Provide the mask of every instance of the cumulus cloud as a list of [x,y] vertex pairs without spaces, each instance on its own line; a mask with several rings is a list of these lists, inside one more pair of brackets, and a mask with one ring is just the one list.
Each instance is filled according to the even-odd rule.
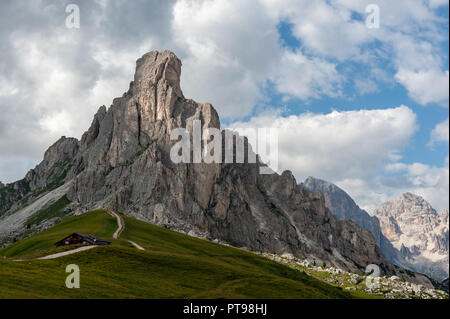
[[320,59],[307,57],[300,52],[285,52],[281,59],[279,67],[275,73],[271,77],[278,91],[287,95],[305,100],[312,98],[317,98],[321,96],[326,96],[337,97],[341,95],[342,78],[336,70],[336,65]]
[[268,76],[276,66],[281,55],[276,27],[277,20],[269,16],[265,8],[255,1],[230,0],[206,1],[192,1],[180,0],[174,7],[173,28],[175,45],[180,48],[183,65],[182,85],[185,95],[193,97],[198,100],[212,102],[222,116],[235,118],[248,115],[261,95],[260,86],[264,84]]
[[429,145],[433,146],[436,142],[449,142],[449,120],[448,118],[442,122],[437,124],[435,128],[432,131],[430,137]]
[[429,5],[434,8],[436,8],[442,6],[448,6],[449,4],[449,0],[428,0]]
[[249,122],[237,122],[230,125],[231,129],[242,128],[256,128],[266,127],[277,128],[279,139],[279,162],[282,170],[287,169],[292,170],[300,181],[309,175],[311,175],[333,181],[349,178],[370,178],[377,174],[386,161],[398,158],[399,152],[403,149],[417,129],[417,121],[416,116],[412,110],[404,105],[396,108],[373,110],[347,111],[343,112],[334,111],[328,114],[318,114],[308,113],[297,116],[291,116],[285,117],[275,113],[268,113],[251,118]]
[[412,99],[423,105],[431,103],[438,103],[445,106],[448,106],[449,96],[449,71],[441,71],[437,69],[422,70],[417,72],[410,70],[400,69],[396,75],[395,74],[396,79],[406,87]]
[[337,6],[324,1],[287,1],[281,5],[274,2],[271,3],[273,10],[279,10],[281,15],[287,17],[294,25],[293,32],[295,36],[302,40],[305,46],[308,50],[324,56],[336,58],[342,60],[350,58],[359,59],[361,54],[361,45],[371,41],[371,36],[363,21],[356,21],[351,18],[351,10],[345,6]]
[[[442,44],[448,42],[447,30],[441,27],[449,22],[437,15],[434,10],[446,3],[439,1],[418,1],[402,0],[396,1],[382,0],[375,2],[380,10],[380,29],[368,29],[365,24],[367,6],[374,2],[370,0],[297,1],[283,1],[282,5],[278,1],[264,0],[265,4],[273,14],[286,19],[293,24],[293,34],[301,41],[303,51],[330,59],[336,59],[341,63],[348,61],[364,63],[370,69],[377,68],[382,61],[389,63],[395,69],[397,82],[406,88],[411,98],[420,104],[426,105],[432,103],[448,106],[448,69],[444,67],[446,61],[444,57],[449,55]],[[363,94],[376,90],[374,85],[362,87],[360,82],[356,82],[356,88]],[[380,80],[373,76],[367,80]],[[359,19],[354,19],[354,14],[359,15]],[[374,49],[376,43],[380,44]]]

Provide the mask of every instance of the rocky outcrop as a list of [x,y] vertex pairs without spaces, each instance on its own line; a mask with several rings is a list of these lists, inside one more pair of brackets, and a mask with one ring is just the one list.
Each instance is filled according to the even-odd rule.
[[79,148],[79,143],[77,139],[73,138],[67,138],[63,136],[46,151],[42,162],[33,169],[28,172],[25,178],[29,183],[31,190],[40,190],[38,189],[46,190],[50,188],[53,189],[62,185],[63,184],[67,174],[72,167]]
[[[342,221],[332,214],[325,204],[325,198],[319,191],[311,192],[297,183],[291,172],[286,171],[281,174],[260,175],[260,168],[266,166],[259,161],[253,163],[246,157],[244,163],[192,163],[195,141],[193,137],[195,121],[199,121],[203,133],[209,128],[221,129],[217,111],[208,103],[198,103],[184,97],[180,87],[181,61],[170,51],[152,52],[146,54],[137,61],[134,79],[123,96],[115,99],[109,108],[102,106],[95,115],[91,125],[79,141],[62,139],[55,144],[42,163],[26,176],[32,188],[49,187],[54,181],[47,181],[44,177],[47,172],[54,172],[63,181],[71,183],[67,196],[80,211],[98,208],[110,208],[152,223],[179,231],[256,251],[281,254],[290,254],[300,258],[307,258],[361,273],[369,263],[380,264],[383,274],[396,274],[407,279],[415,275],[399,269],[387,261],[372,234],[351,221]],[[184,128],[190,137],[191,163],[175,163],[170,159],[171,148],[177,142],[170,139],[171,134],[175,128]],[[235,143],[244,143],[246,150],[252,154],[251,147],[245,138],[237,137]],[[71,158],[65,162],[66,154]]]
[[449,254],[448,256],[449,236],[448,211],[446,210],[440,215],[434,210],[430,204],[421,197],[410,193],[406,193],[401,195],[398,199],[389,201],[382,204],[374,213],[380,221],[383,234],[389,239],[394,246],[401,251],[406,260],[412,264],[414,270],[428,274],[434,278],[441,281],[448,276]]
[[26,195],[30,193],[30,186],[28,180],[24,178],[24,179],[8,184],[1,188],[0,189],[0,217],[10,210],[15,208]]

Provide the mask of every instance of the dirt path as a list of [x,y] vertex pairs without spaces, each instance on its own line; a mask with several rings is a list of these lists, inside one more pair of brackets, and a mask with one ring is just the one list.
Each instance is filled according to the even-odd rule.
[[92,249],[97,247],[99,246],[86,246],[82,247],[68,251],[54,254],[38,258],[36,259],[40,260],[44,260],[53,259],[69,255],[80,252]]
[[138,244],[130,240],[127,241],[130,243],[136,248],[140,250],[146,250]]
[[[121,233],[125,227],[125,223],[121,216],[118,214],[112,211],[108,211],[108,213],[117,219],[118,228],[117,229],[113,235],[114,240],[115,239],[118,239]],[[143,247],[136,243],[130,240],[127,241],[130,243],[136,248],[140,250],[145,250]]]
[[124,228],[124,222],[122,218],[116,213],[112,211],[108,211],[108,213],[117,219],[118,228],[117,229],[114,233],[113,236],[114,239],[118,239],[120,235]]
[[[45,256],[34,259],[36,260],[45,260],[54,259],[69,255],[95,248],[99,246],[84,246],[79,248],[68,251],[63,252]],[[33,259],[10,259],[13,261],[26,261],[33,260]]]

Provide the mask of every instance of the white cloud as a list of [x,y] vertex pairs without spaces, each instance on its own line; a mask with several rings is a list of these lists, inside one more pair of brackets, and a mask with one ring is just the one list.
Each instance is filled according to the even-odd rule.
[[19,88],[13,85],[12,84],[12,83],[0,75],[0,97],[5,96],[12,96],[17,94],[18,92],[19,94]]
[[351,19],[351,11],[343,7],[335,7],[323,1],[309,1],[300,6],[296,6],[291,15],[291,20],[295,25],[294,30],[294,35],[301,39],[307,48],[325,56],[332,57],[342,60],[350,58],[360,58],[360,46],[370,41],[371,39],[370,33],[363,22],[357,21]]
[[449,4],[449,0],[428,0],[429,5],[433,8],[437,8],[441,6],[448,6]]
[[261,95],[259,86],[263,84],[279,59],[280,55],[278,39],[278,34],[276,28],[277,21],[269,16],[263,7],[254,1],[244,1],[240,0],[228,1],[223,0],[213,1],[187,1],[181,0],[174,7],[173,32],[176,45],[182,48],[180,57],[183,61],[182,87],[186,96],[193,97],[197,100],[210,102],[218,109],[220,116],[239,117],[248,115]]
[[404,105],[396,108],[339,112],[335,111],[328,114],[315,114],[309,113],[296,116],[283,117],[276,114],[266,114],[252,118],[249,122],[239,122],[231,124],[230,128],[263,127],[271,127],[278,128],[279,142],[279,166],[283,169],[291,169],[300,181],[310,175],[333,181],[342,180],[348,178],[373,178],[383,167],[385,162],[398,159],[398,154],[407,144],[417,129],[417,120],[413,111]]
[[312,98],[317,98],[321,96],[329,96],[336,97],[341,95],[341,86],[342,78],[336,70],[336,65],[317,58],[309,58],[305,56],[300,52],[291,52],[287,51],[282,55],[281,62],[276,72],[272,77],[278,91],[281,93],[287,94],[305,100]]
[[401,68],[395,76],[398,81],[406,87],[411,98],[421,104],[425,105],[431,103],[438,103],[445,106],[448,106],[449,98],[449,71],[442,71],[435,69],[422,70],[417,72],[410,70]]
[[379,91],[377,84],[373,80],[367,79],[356,78],[354,81],[356,87],[361,95],[369,94],[370,93],[374,93]]
[[[369,29],[365,26],[366,6],[375,2],[371,0],[296,1],[283,1],[263,0],[272,15],[285,19],[293,24],[293,33],[301,42],[302,50],[306,53],[329,59],[337,59],[341,64],[349,61],[363,63],[368,71],[366,80],[377,81],[381,80],[369,71],[375,69],[386,62],[395,69],[397,81],[407,89],[410,97],[420,104],[436,103],[448,106],[448,70],[444,69],[445,61],[444,57],[449,55],[441,44],[449,41],[445,29],[439,25],[448,24],[448,20],[438,16],[434,10],[441,5],[442,1],[432,1],[428,3],[422,1],[400,0],[396,1],[382,0],[376,2],[380,9],[380,29]],[[355,82],[356,87],[361,94],[375,91],[375,86],[361,86],[361,82]],[[362,19],[358,20],[353,19],[353,13],[358,13]],[[353,77],[353,74],[340,74],[341,77]]]
[[336,64],[319,57],[308,57],[300,51],[292,52],[281,46],[277,26],[280,21],[280,15],[274,15],[263,2],[235,0],[231,1],[220,0],[216,1],[194,1],[180,0],[174,7],[173,33],[175,46],[179,47],[183,64],[182,86],[186,96],[195,97],[198,101],[211,101],[222,117],[241,118],[250,114],[257,102],[264,98],[261,89],[270,78],[280,93],[304,100],[326,96],[339,96],[341,78],[336,69]]
[[447,119],[440,123],[436,125],[436,126],[431,132],[429,145],[434,145],[434,143],[439,142],[449,142],[449,120],[447,117]]
[[394,1],[388,0],[379,0],[375,1],[371,0],[332,0],[331,3],[338,7],[340,7],[357,12],[365,16],[365,9],[370,4],[376,4],[380,9],[380,32],[384,28],[391,28],[395,31],[407,32],[408,33],[413,31],[416,26],[428,27],[438,19],[433,11],[424,1],[418,0],[398,0]]
[[[401,193],[408,191],[421,196],[431,203],[433,207],[438,211],[449,208],[449,159],[447,155],[442,167],[431,166],[421,163],[406,164],[398,163],[395,165],[389,165],[386,167],[386,171],[394,173],[404,173],[398,176],[404,180],[395,187],[397,197]],[[386,180],[382,186],[385,187],[390,187],[390,180]]]

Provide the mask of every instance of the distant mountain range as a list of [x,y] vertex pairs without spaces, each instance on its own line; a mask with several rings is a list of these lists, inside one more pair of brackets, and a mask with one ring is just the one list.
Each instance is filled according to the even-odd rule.
[[[354,202],[341,194],[342,202],[327,199],[327,192],[308,189],[307,185],[299,185],[290,171],[285,171],[281,174],[260,174],[260,169],[267,166],[259,161],[251,163],[246,156],[244,163],[174,163],[169,156],[174,142],[170,137],[175,128],[182,128],[192,136],[194,121],[200,121],[202,132],[211,127],[220,129],[220,121],[217,113],[210,103],[198,103],[184,97],[180,87],[181,61],[170,51],[151,51],[137,60],[135,76],[127,91],[108,108],[101,106],[95,115],[91,125],[80,140],[63,137],[46,151],[42,162],[27,173],[24,179],[0,188],[0,241],[6,245],[49,227],[64,218],[64,212],[82,213],[94,209],[110,209],[138,219],[194,236],[205,238],[254,251],[296,256],[362,274],[370,263],[380,265],[381,275],[395,276],[427,286],[434,285],[430,279],[395,265],[386,258],[382,248],[392,261],[396,261],[389,254],[390,247],[377,220],[361,212]],[[247,154],[254,154],[246,139],[237,135],[233,145],[243,143]],[[58,209],[56,213],[44,209],[57,203]]]
[[449,256],[448,246],[449,238],[448,210],[439,215],[422,197],[409,193],[402,194],[399,199],[385,202],[376,210],[373,217],[358,206],[348,194],[336,185],[313,177],[308,177],[301,185],[312,191],[318,190],[324,194],[326,206],[341,220],[351,220],[372,233],[385,256],[394,264],[419,272],[424,273],[440,281],[448,278]]

